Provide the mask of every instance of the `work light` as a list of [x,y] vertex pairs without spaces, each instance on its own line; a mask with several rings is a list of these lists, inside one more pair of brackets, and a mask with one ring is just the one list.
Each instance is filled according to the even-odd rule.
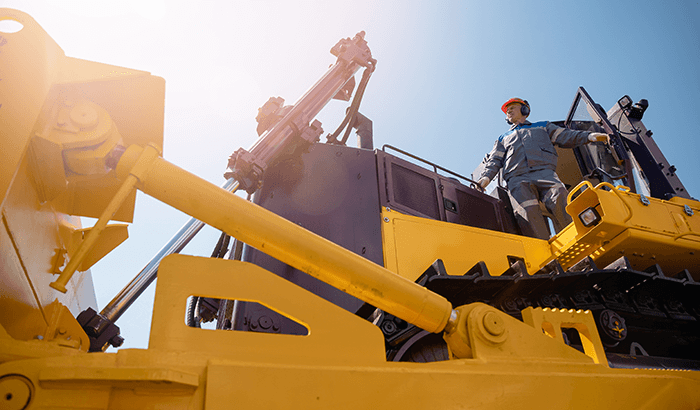
[[593,207],[589,207],[583,211],[579,214],[579,218],[586,228],[588,227],[596,225],[600,222],[601,218],[599,214]]

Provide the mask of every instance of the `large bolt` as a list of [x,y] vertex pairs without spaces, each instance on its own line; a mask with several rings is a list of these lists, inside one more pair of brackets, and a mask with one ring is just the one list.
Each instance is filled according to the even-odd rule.
[[30,401],[32,394],[32,386],[31,381],[22,376],[13,375],[0,378],[0,408],[4,409],[19,410],[26,408]]
[[394,333],[397,329],[397,328],[396,324],[392,321],[385,321],[381,326],[381,328],[386,335],[390,335]]
[[486,307],[476,307],[469,315],[470,317],[468,327],[468,331],[474,331],[482,341],[495,346],[503,344],[507,340],[509,331],[506,325],[506,320],[502,313]]
[[99,116],[96,110],[91,106],[87,104],[79,104],[72,109],[70,113],[70,118],[73,123],[82,129],[88,129],[93,127],[97,124],[99,120]]
[[267,316],[261,316],[258,320],[258,322],[261,328],[264,329],[268,329],[272,326],[273,322],[271,318]]
[[485,329],[490,335],[495,336],[501,336],[505,331],[505,325],[502,318],[497,314],[493,312],[487,312],[483,317],[482,321]]

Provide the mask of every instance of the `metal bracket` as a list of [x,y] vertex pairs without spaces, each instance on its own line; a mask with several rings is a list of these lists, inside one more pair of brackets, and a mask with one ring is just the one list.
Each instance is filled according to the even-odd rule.
[[89,337],[89,352],[95,352],[104,351],[110,345],[116,347],[120,347],[123,343],[124,339],[120,335],[120,329],[112,321],[90,308],[80,313],[76,319],[80,324]]
[[693,209],[688,206],[689,205],[684,205],[684,209],[685,213],[689,216],[693,216],[694,214],[694,213]]
[[648,198],[644,195],[643,194],[639,194],[639,198],[641,203],[646,206],[649,206],[650,204],[650,202]]
[[577,329],[586,355],[593,359],[594,363],[603,365],[608,367],[608,364],[600,337],[598,333],[593,315],[590,310],[585,310],[538,308],[528,307],[522,311],[523,321],[536,329],[541,331],[553,339],[558,340],[564,343],[564,339],[562,329],[570,328]]
[[134,189],[139,181],[148,170],[152,162],[159,154],[158,149],[150,145],[143,150],[138,159],[119,189],[102,213],[100,217],[93,227],[88,233],[68,263],[65,269],[55,281],[50,283],[51,287],[61,292],[65,293],[67,290],[65,286],[70,280],[75,272],[81,265],[92,249],[97,242],[101,234],[106,228],[109,221],[119,209],[121,205]]
[[[511,362],[516,359],[527,361],[590,364],[598,364],[608,367],[602,344],[596,329],[591,311],[555,310],[528,307],[522,311],[524,323],[493,307],[480,303],[473,303],[457,308],[458,316],[455,327],[445,332],[444,338],[448,345],[451,357],[457,359],[480,359],[487,362]],[[561,328],[574,328],[578,330],[584,343],[585,354],[565,344]]]

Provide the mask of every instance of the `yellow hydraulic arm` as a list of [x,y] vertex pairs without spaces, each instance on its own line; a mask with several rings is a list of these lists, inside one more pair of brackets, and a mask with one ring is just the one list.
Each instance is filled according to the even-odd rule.
[[[155,147],[149,146],[144,149],[132,145],[123,154],[117,167],[117,174],[129,190],[134,185],[144,192],[264,252],[341,290],[430,332],[439,332],[444,330],[450,320],[456,320],[450,303],[444,298],[410,281],[305,229],[169,163],[160,157]],[[68,282],[70,272],[65,272],[55,281],[60,284]]]

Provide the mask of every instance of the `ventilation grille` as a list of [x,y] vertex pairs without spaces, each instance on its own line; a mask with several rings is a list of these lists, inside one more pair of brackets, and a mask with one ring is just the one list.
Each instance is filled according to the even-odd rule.
[[427,177],[395,163],[391,164],[394,201],[402,205],[435,219],[440,219],[440,215],[437,198],[437,191],[434,179]]

